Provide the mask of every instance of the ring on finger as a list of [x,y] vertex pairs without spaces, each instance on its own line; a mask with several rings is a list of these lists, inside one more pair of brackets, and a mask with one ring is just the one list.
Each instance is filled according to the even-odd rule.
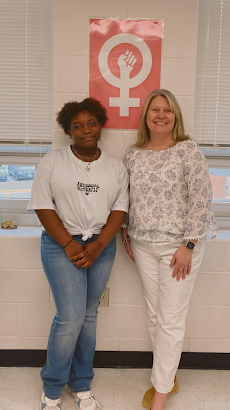
[[188,270],[188,267],[184,267],[184,269]]

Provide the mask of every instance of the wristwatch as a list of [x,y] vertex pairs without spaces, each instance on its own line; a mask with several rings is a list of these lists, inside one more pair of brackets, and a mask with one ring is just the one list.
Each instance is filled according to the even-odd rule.
[[195,246],[195,243],[189,241],[183,240],[182,242],[188,249],[193,250]]

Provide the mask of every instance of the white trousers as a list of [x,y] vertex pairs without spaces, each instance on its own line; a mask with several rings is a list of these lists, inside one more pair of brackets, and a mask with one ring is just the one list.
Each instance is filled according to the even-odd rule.
[[169,267],[173,255],[180,245],[178,244],[169,244],[161,246],[155,246],[151,243],[139,241],[131,239],[131,246],[138,271],[141,277],[146,305],[147,322],[151,340],[153,345],[153,365],[151,379],[153,385],[158,392],[166,394],[172,390],[174,383],[174,379],[179,362],[182,350],[185,331],[185,322],[189,306],[189,302],[196,276],[202,260],[204,247],[203,243],[198,242],[195,247],[192,253],[192,264],[190,274],[183,280],[176,281],[176,278],[172,278],[173,268]]

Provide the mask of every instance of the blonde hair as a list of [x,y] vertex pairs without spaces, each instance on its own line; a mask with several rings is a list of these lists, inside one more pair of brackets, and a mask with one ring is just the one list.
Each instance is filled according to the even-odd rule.
[[168,103],[171,111],[175,114],[175,122],[173,130],[173,138],[174,144],[179,143],[177,142],[190,139],[190,137],[185,134],[184,127],[183,119],[180,107],[178,102],[174,95],[170,91],[163,89],[156,89],[151,92],[148,96],[146,100],[142,111],[140,123],[137,136],[137,142],[135,143],[135,147],[140,148],[144,148],[147,143],[150,139],[150,132],[146,122],[147,113],[152,100],[158,96],[164,97]]

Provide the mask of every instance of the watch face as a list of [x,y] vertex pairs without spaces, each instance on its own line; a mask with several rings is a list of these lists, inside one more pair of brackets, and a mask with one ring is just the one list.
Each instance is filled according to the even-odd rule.
[[187,245],[188,248],[192,250],[195,246],[196,245],[192,242],[188,242]]

